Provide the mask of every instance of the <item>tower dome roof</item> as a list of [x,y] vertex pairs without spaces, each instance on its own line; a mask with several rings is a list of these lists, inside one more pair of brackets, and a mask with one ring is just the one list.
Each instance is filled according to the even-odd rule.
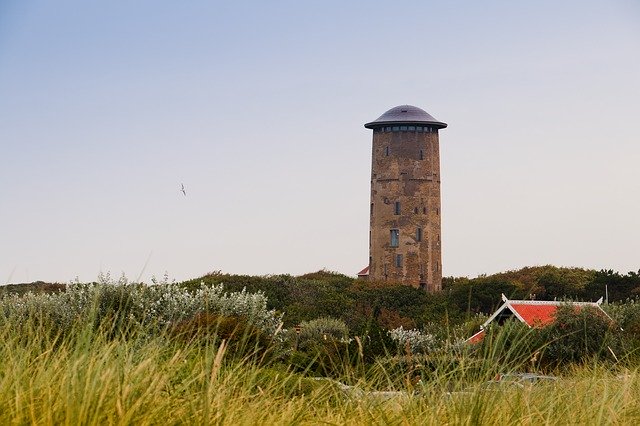
[[401,105],[390,109],[375,120],[364,125],[366,128],[373,129],[388,124],[400,123],[407,124],[429,124],[437,128],[443,128],[447,127],[447,124],[439,121],[422,109],[411,105]]

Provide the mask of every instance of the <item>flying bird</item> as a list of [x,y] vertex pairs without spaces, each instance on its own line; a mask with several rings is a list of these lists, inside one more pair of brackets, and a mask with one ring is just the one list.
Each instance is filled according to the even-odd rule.
[[186,191],[184,185],[185,184],[181,184],[181,192],[182,192],[185,197],[186,195]]

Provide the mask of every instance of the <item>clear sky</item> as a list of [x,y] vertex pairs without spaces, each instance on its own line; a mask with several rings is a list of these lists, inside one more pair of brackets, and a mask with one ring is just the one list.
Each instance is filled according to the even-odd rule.
[[415,104],[450,126],[440,133],[442,178],[443,274],[471,276],[539,264],[638,271],[640,265],[640,4],[635,0],[501,1],[168,1],[0,0],[0,282],[94,280],[101,270],[135,279],[165,274],[179,281],[216,270],[244,274],[303,273],[325,268],[353,275],[367,264],[371,132],[362,126],[398,104]]

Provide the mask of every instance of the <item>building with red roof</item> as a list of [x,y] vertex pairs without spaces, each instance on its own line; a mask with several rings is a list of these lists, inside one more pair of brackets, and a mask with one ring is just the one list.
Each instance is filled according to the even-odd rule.
[[502,300],[504,303],[480,326],[480,330],[468,339],[467,341],[471,343],[476,343],[482,340],[484,336],[486,328],[490,323],[495,322],[501,324],[509,319],[514,318],[526,324],[529,328],[536,327],[544,327],[554,322],[556,312],[559,306],[573,306],[577,309],[587,306],[596,308],[606,316],[609,317],[600,306],[603,300],[601,297],[597,302],[544,301],[524,300],[510,300],[502,293]]

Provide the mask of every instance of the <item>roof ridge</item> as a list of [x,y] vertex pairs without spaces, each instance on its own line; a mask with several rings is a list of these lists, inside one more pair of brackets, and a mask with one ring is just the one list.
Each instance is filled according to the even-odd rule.
[[565,305],[591,305],[598,306],[598,302],[587,302],[565,301],[555,301],[557,300],[552,301],[532,300],[508,300],[504,302],[511,304],[538,305],[551,305],[556,306]]

